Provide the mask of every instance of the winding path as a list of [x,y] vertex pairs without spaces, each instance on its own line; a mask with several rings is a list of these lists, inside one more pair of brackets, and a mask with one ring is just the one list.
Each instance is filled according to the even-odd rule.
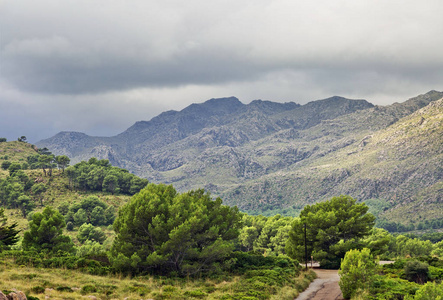
[[305,291],[300,294],[295,300],[340,300],[344,299],[341,292],[339,285],[338,286],[339,279],[338,270],[313,269],[317,275],[317,279],[314,280]]

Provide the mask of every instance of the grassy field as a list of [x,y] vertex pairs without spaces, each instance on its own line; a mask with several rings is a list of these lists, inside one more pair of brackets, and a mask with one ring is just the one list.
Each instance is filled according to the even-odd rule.
[[215,278],[155,278],[151,276],[133,277],[119,275],[95,276],[72,270],[62,269],[44,269],[25,266],[17,266],[10,258],[0,261],[0,291],[11,291],[15,290],[22,291],[27,295],[41,299],[88,299],[134,299],[246,299],[294,299],[300,292],[304,290],[315,277],[313,271],[302,272],[295,278],[279,285],[270,284],[270,279],[260,276],[251,277],[249,273],[239,276],[233,276],[221,275]]

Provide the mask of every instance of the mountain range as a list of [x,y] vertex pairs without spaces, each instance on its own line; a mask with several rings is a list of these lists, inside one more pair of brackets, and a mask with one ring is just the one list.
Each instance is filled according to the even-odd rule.
[[171,183],[180,191],[203,188],[222,198],[225,203],[238,206],[242,210],[252,213],[274,213],[293,214],[305,206],[341,194],[347,194],[361,201],[366,201],[381,219],[394,220],[402,223],[417,222],[421,219],[443,219],[441,200],[443,192],[443,92],[431,91],[400,103],[384,106],[376,106],[365,100],[354,100],[335,96],[327,99],[310,102],[304,105],[257,100],[246,105],[234,97],[209,100],[200,104],[193,104],[180,111],[167,111],[148,121],[139,121],[123,132],[113,137],[94,137],[78,132],[61,132],[50,138],[37,143],[38,148],[46,147],[57,155],[68,155],[73,163],[93,157],[109,160],[112,164],[126,169],[153,182]]

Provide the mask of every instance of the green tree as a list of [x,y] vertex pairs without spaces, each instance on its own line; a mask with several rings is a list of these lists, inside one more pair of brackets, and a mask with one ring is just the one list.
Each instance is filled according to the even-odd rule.
[[247,251],[251,251],[253,248],[254,243],[258,237],[258,233],[257,228],[256,228],[252,226],[244,226],[240,231],[239,237],[238,238],[241,244],[246,250]]
[[40,154],[34,154],[36,155],[31,155],[27,157],[27,161],[30,169],[36,169],[40,168],[39,162],[39,158]]
[[59,212],[63,215],[66,215],[69,211],[69,203],[65,201],[61,203],[57,208]]
[[14,176],[15,173],[19,170],[21,170],[21,165],[18,163],[15,162],[11,163],[9,167],[8,168],[8,169],[10,176]]
[[2,138],[4,137],[0,138],[0,143],[3,142],[7,142],[7,138]]
[[77,238],[79,242],[83,243],[88,240],[97,242],[101,244],[106,240],[106,236],[104,232],[98,227],[94,227],[92,224],[88,224],[84,223],[86,224],[81,225],[78,231]]
[[17,202],[17,205],[21,211],[24,218],[25,218],[28,212],[33,210],[35,208],[35,204],[31,199],[31,198],[25,195],[20,195],[22,196],[19,196],[16,202]]
[[12,163],[11,161],[5,160],[4,160],[1,165],[1,168],[4,170],[8,170],[8,169]]
[[348,251],[345,255],[344,259],[342,260],[339,272],[340,278],[339,284],[344,298],[349,299],[361,292],[369,290],[370,284],[374,277],[376,269],[376,263],[369,249],[365,248],[360,251],[356,249]]
[[429,267],[427,263],[418,261],[416,260],[412,260],[414,261],[409,261],[405,264],[404,268],[404,272],[406,277],[409,281],[413,281],[417,283],[422,284],[426,283],[430,278]]
[[236,207],[223,206],[221,199],[212,200],[209,194],[201,190],[178,194],[172,186],[149,184],[147,187],[132,197],[129,203],[120,208],[117,218],[114,223],[114,228],[116,235],[111,251],[111,261],[114,267],[123,271],[138,272],[150,271],[160,273],[173,272],[180,275],[191,275],[211,270],[231,254],[234,248],[233,241],[237,237],[241,222],[241,215]]
[[92,190],[102,190],[103,182],[106,175],[106,172],[105,168],[98,166],[94,166],[93,168],[87,175],[88,182],[87,183],[88,187]]
[[43,171],[45,176],[47,175],[46,170],[47,169],[49,169],[48,174],[50,176],[52,175],[52,171],[53,165],[54,156],[52,155],[40,155],[39,158],[38,162]]
[[74,186],[74,183],[76,179],[77,175],[77,171],[75,167],[71,166],[70,166],[66,168],[66,176],[68,177],[69,181],[69,186],[71,190]]
[[50,207],[45,207],[42,213],[37,212],[32,215],[32,219],[29,223],[29,230],[24,233],[23,241],[22,245],[24,250],[46,251],[55,253],[60,250],[71,253],[75,251],[73,242],[72,242],[70,237],[62,234],[63,229],[66,225],[63,216],[56,210]]
[[293,222],[293,218],[289,217],[283,217],[278,214],[268,218],[262,228],[258,237],[254,243],[254,250],[256,250],[268,254],[285,254],[285,246],[291,227],[291,223]]
[[106,176],[103,181],[103,191],[111,192],[111,194],[114,194],[118,188],[118,178],[114,175],[111,174]]
[[76,256],[81,257],[89,257],[87,258],[96,257],[105,257],[106,255],[106,251],[105,247],[101,244],[90,240],[86,240],[84,244],[77,248]]
[[339,197],[334,197],[328,201],[306,206],[300,214],[300,217],[293,222],[286,247],[286,254],[301,261],[305,261],[305,230],[306,232],[306,238],[307,256],[319,261],[323,267],[338,268],[340,261],[348,250],[358,248],[363,248],[361,238],[369,234],[374,224],[375,217],[371,214],[367,213],[368,207],[363,203],[358,205],[355,199],[349,196],[343,195]]
[[103,225],[112,224],[112,222],[110,222],[108,223],[106,218],[105,211],[102,207],[98,206],[92,210],[90,217],[91,224],[98,225]]
[[59,169],[62,169],[63,174],[65,169],[69,164],[70,162],[70,158],[65,155],[60,155],[62,156],[57,156],[56,155],[55,160]]
[[19,239],[19,235],[20,230],[17,229],[18,224],[15,222],[10,225],[7,225],[7,218],[5,215],[4,209],[0,207],[0,251],[9,249],[10,247],[11,246],[17,243]]
[[135,176],[133,176],[130,182],[130,185],[129,194],[133,195],[134,194],[139,192],[139,191],[145,187],[146,187],[149,182],[147,179],[143,179]]
[[47,188],[45,184],[43,183],[37,183],[32,186],[31,191],[35,198],[35,200],[39,201],[41,206],[43,206],[43,194],[46,192]]
[[366,247],[370,249],[372,254],[375,255],[381,255],[387,253],[389,249],[389,245],[390,243],[394,238],[387,230],[379,228],[373,228],[370,235],[369,235],[365,238],[364,238],[363,242],[366,246]]
[[83,199],[80,203],[80,208],[83,209],[87,217],[87,222],[92,224],[95,225],[108,225],[103,223],[97,220],[101,220],[100,216],[97,216],[97,208],[99,207],[105,210],[107,209],[108,205],[95,196],[90,196],[88,197]]
[[41,155],[48,155],[48,156],[52,155],[52,152],[46,147],[42,148],[40,148],[38,149],[38,153]]
[[398,254],[399,254],[403,256],[410,256],[414,257],[415,256],[430,255],[432,251],[434,246],[429,240],[425,241],[420,240],[416,238],[412,239],[406,238],[408,239],[403,240],[397,244],[398,250]]
[[27,141],[27,140],[26,136],[22,136],[17,139],[19,142],[23,142],[26,143]]
[[84,209],[80,208],[73,216],[74,222],[75,225],[80,226],[88,222],[88,217]]
[[441,242],[438,242],[433,245],[433,249],[431,254],[435,256],[443,257],[443,241],[439,241]]

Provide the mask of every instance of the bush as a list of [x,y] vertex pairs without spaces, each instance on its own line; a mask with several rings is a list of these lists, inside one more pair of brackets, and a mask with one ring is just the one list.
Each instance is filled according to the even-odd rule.
[[340,278],[339,284],[343,294],[344,298],[348,299],[356,295],[357,290],[368,290],[371,282],[375,273],[376,264],[371,254],[369,249],[365,248],[360,251],[356,249],[348,251],[342,261],[339,272]]
[[64,286],[57,286],[56,289],[57,291],[62,292],[73,292],[73,291],[70,287]]
[[186,291],[184,294],[184,296],[188,297],[197,298],[204,298],[208,295],[206,293],[200,290],[194,290],[190,291]]
[[32,287],[31,290],[33,293],[40,294],[45,292],[45,288],[41,286],[34,286],[36,287]]
[[74,229],[74,224],[71,222],[67,222],[66,227],[67,230],[69,231],[73,231]]
[[12,163],[13,162],[11,162],[7,160],[6,160],[2,162],[1,167],[3,170],[8,170],[8,169]]
[[405,300],[442,300],[443,298],[443,283],[438,284],[434,282],[429,282],[423,286],[416,292],[414,296],[408,295],[403,299]]
[[93,285],[86,285],[82,287],[81,292],[83,294],[93,293],[97,292],[97,288]]
[[74,253],[74,245],[69,236],[62,235],[63,229],[66,225],[63,216],[56,210],[50,207],[46,207],[41,213],[37,212],[32,215],[32,219],[29,223],[30,230],[24,233],[23,241],[22,243],[23,249],[27,250],[46,251],[55,253],[59,250]]
[[409,281],[412,281],[421,284],[426,283],[430,278],[429,267],[427,263],[422,262],[415,260],[413,261],[408,261],[405,266],[404,268],[404,272],[406,277]]
[[374,299],[403,299],[407,295],[414,295],[417,290],[419,289],[419,285],[413,282],[398,278],[390,278],[386,276],[376,275],[375,276],[370,287],[370,295],[372,295]]
[[94,227],[92,224],[88,224],[84,223],[86,224],[81,225],[78,231],[77,238],[79,242],[83,243],[88,240],[97,242],[101,244],[105,241],[106,237],[105,233],[98,227]]

